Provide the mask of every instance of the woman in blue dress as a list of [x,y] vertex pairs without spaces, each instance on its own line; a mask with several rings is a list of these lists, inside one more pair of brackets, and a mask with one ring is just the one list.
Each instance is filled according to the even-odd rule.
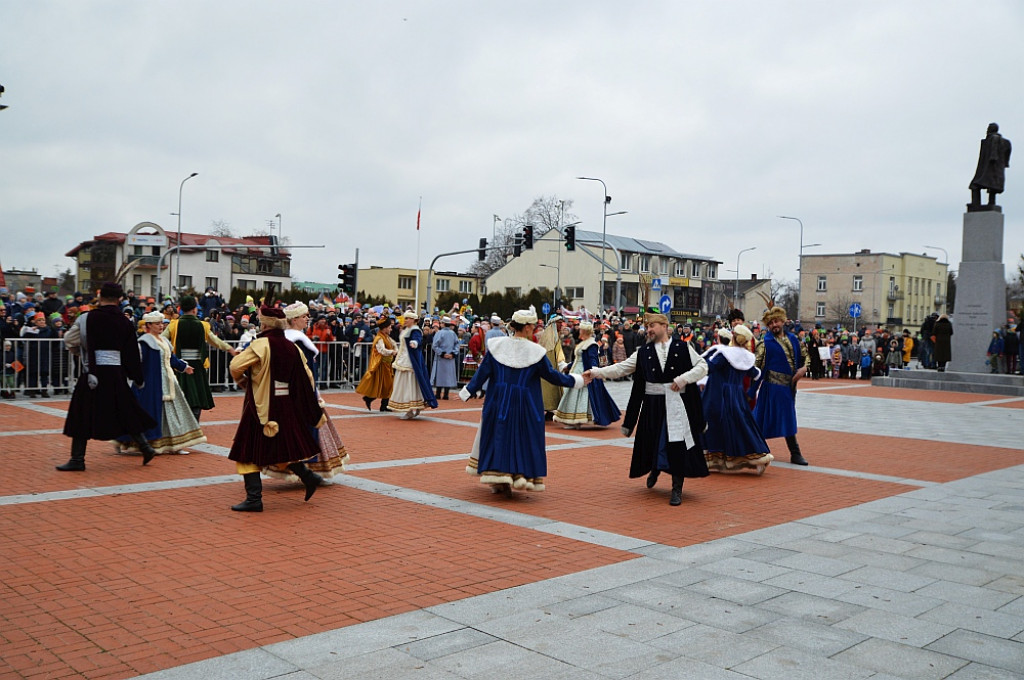
[[[606,426],[620,419],[621,413],[602,381],[594,381],[581,389],[571,389],[565,391],[554,414],[553,419],[564,424],[566,428],[580,429],[584,424],[591,425]],[[582,375],[583,372],[599,365],[599,347],[593,336],[593,324],[586,321],[579,325],[579,342],[574,351],[574,359],[569,371],[570,375]]]
[[532,340],[537,320],[535,310],[517,310],[509,324],[514,333],[512,337],[500,337],[489,340],[484,358],[469,384],[460,391],[459,398],[466,402],[490,379],[490,386],[486,393],[480,424],[466,471],[479,477],[482,483],[491,485],[494,492],[511,496],[513,490],[544,491],[547,472],[544,424],[544,409],[540,380],[571,388],[581,388],[588,382],[580,375],[569,376],[558,372],[546,357],[546,349]]
[[708,377],[702,396],[704,415],[708,427],[703,435],[709,471],[736,472],[750,469],[760,476],[774,458],[754,418],[746,397],[747,389],[745,382],[756,380],[761,372],[754,366],[755,356],[749,349],[753,340],[752,332],[745,326],[737,325],[732,331],[732,340],[730,345],[716,345],[706,353]]

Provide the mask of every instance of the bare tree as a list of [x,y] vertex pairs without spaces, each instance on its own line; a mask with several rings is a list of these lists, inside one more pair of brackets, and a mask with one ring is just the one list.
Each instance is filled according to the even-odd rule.
[[218,237],[235,238],[235,235],[229,222],[222,219],[212,221],[208,230],[209,230],[210,235]]
[[524,213],[512,215],[496,226],[492,238],[488,240],[488,245],[494,249],[489,250],[484,260],[476,262],[470,269],[477,276],[486,278],[499,269],[513,256],[516,241],[524,226],[533,225],[535,239],[540,237],[552,229],[577,221],[578,217],[570,212],[573,200],[561,200],[553,195],[537,197]]
[[826,310],[826,320],[840,325],[844,328],[850,327],[853,323],[854,319],[849,313],[850,306],[855,301],[850,295],[839,295],[827,301]]

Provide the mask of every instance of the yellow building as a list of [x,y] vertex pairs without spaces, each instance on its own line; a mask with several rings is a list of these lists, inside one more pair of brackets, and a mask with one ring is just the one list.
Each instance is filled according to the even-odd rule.
[[[417,270],[409,268],[371,266],[358,269],[357,287],[360,291],[375,297],[383,296],[390,302],[396,303],[402,306],[413,305],[418,301],[421,309],[427,297],[428,277],[428,270],[419,270],[419,290],[417,295]],[[472,274],[464,273],[435,271],[430,282],[430,293],[432,300],[427,306],[428,310],[433,310],[439,295],[452,292],[467,296],[471,294],[481,294],[479,279]]]
[[935,257],[910,253],[874,253],[866,249],[853,254],[805,255],[802,263],[799,318],[802,322],[816,322],[828,326],[839,324],[849,326],[854,322],[848,311],[853,302],[860,305],[861,313],[856,325],[885,326],[899,330],[905,327],[914,330],[933,312],[945,313],[948,265],[937,261]]

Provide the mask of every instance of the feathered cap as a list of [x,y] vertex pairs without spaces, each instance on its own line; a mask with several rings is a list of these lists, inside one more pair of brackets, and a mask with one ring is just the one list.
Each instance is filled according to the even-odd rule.
[[775,306],[773,306],[765,312],[762,318],[762,322],[766,325],[772,321],[777,320],[785,322],[787,319],[787,315],[785,309]]

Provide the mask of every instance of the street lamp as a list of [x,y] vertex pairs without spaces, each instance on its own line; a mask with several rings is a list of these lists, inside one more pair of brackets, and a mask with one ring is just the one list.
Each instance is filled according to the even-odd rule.
[[603,210],[602,239],[601,269],[599,305],[598,313],[602,314],[604,310],[604,277],[606,265],[605,261],[606,241],[606,235],[607,207],[612,198],[608,195],[606,183],[602,179],[587,177],[577,177],[578,180],[593,181],[601,182],[604,191]]
[[282,228],[282,216],[280,212],[275,215],[278,221],[277,227],[278,225],[278,241],[280,245],[283,233]]
[[798,222],[800,226],[800,245],[798,269],[797,294],[797,305],[796,316],[798,321],[801,314],[801,299],[802,277],[802,260],[804,247],[803,236],[803,227],[802,220],[796,217],[784,216],[778,216],[778,218],[783,219],[794,220]]
[[756,249],[756,247],[752,247],[740,250],[737,255],[737,260],[736,275],[734,291],[734,307],[737,306],[738,298],[738,292],[740,272],[740,256],[745,252],[751,251]]
[[491,245],[496,245],[496,225],[502,220],[497,214],[493,214],[492,233],[492,238]]
[[935,246],[925,245],[922,247],[929,249],[933,249],[940,250],[943,252],[946,264],[948,265],[949,261],[948,253],[946,249],[941,247]]
[[[176,274],[180,279],[180,269],[181,239],[181,218],[182,196],[183,187],[184,183],[198,174],[197,172],[193,172],[187,177],[182,180],[179,189],[179,198],[177,216],[177,243],[178,249],[176,253],[176,264],[175,266]],[[173,276],[171,282],[173,289],[174,285]]]

